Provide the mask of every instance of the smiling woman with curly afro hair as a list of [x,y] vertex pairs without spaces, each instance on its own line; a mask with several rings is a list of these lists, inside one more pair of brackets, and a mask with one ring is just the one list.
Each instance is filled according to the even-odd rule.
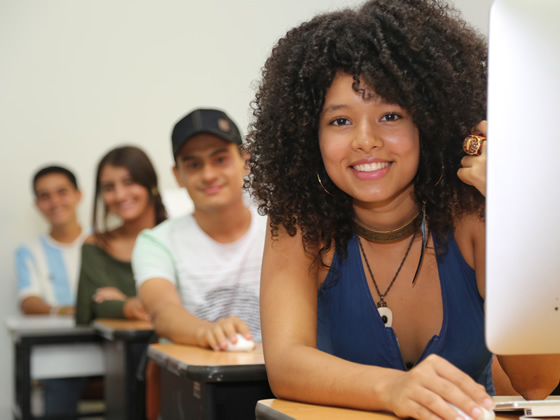
[[[449,402],[476,419],[493,406],[492,356],[484,340],[485,236],[484,210],[486,147],[483,142],[479,156],[466,156],[462,141],[470,134],[486,135],[487,44],[484,38],[467,24],[452,7],[439,0],[370,0],[360,7],[323,14],[289,31],[275,46],[264,67],[261,82],[253,104],[254,118],[247,140],[250,172],[245,185],[257,199],[260,212],[269,216],[270,228],[263,255],[260,304],[263,344],[269,382],[276,397],[321,404],[392,412],[401,417],[453,419],[458,415]],[[557,360],[546,356],[498,357],[515,390],[526,397],[542,398],[557,385]]]
[[[318,126],[325,95],[337,72],[344,72],[356,77],[356,91],[366,84],[387,101],[397,103],[411,113],[420,133],[420,166],[414,182],[417,202],[426,201],[427,215],[431,230],[442,236],[452,225],[453,214],[483,208],[483,198],[473,187],[465,185],[456,176],[463,155],[462,140],[485,115],[487,74],[486,69],[487,47],[483,37],[454,16],[455,12],[443,3],[410,0],[406,2],[387,0],[368,3],[358,10],[348,10],[320,16],[290,31],[275,47],[263,70],[263,78],[254,103],[255,121],[248,136],[251,153],[251,186],[259,200],[261,211],[269,216],[273,227],[283,226],[291,235],[299,228],[303,231],[305,243],[312,246],[335,243],[342,253],[352,233],[352,197],[343,193],[326,177],[319,149]],[[317,173],[321,177],[324,187],[336,197],[326,194],[317,179]]]

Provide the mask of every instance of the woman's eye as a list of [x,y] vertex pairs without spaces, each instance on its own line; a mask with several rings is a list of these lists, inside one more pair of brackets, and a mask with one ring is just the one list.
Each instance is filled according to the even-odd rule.
[[385,114],[381,119],[382,121],[386,121],[390,122],[395,121],[401,118],[400,115],[399,115],[395,113],[387,113],[389,114]]
[[347,125],[350,123],[348,119],[344,118],[335,118],[331,123],[331,125],[338,126]]

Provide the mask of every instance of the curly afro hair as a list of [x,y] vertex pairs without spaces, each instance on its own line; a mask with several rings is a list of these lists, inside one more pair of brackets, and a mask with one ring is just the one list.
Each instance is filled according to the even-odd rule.
[[[274,238],[280,226],[292,237],[299,229],[302,235],[304,249],[322,260],[321,255],[333,245],[345,256],[347,244],[353,234],[352,221],[354,214],[351,197],[338,189],[326,175],[319,148],[318,132],[319,120],[326,92],[338,71],[355,76],[353,89],[365,95],[366,87],[388,102],[397,104],[410,112],[419,131],[420,141],[420,157],[419,168],[414,180],[414,194],[418,203],[425,202],[430,230],[445,241],[446,233],[454,228],[454,219],[464,213],[476,213],[483,217],[485,199],[476,189],[461,182],[456,174],[463,156],[462,140],[486,114],[487,46],[485,38],[464,21],[456,10],[440,0],[370,0],[357,9],[348,9],[320,15],[288,32],[275,46],[262,71],[262,80],[252,105],[254,117],[247,140],[251,173],[245,185],[256,197],[260,213],[269,216]],[[324,185],[333,195],[327,195],[317,180],[318,173]]]

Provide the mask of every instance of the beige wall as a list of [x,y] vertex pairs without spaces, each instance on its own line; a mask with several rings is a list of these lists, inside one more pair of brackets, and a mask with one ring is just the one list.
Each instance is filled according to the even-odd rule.
[[[20,242],[47,228],[33,207],[29,178],[36,168],[48,162],[63,163],[75,170],[84,193],[81,215],[82,223],[89,223],[94,170],[97,159],[110,148],[123,143],[133,143],[145,149],[154,161],[163,189],[176,187],[171,175],[170,130],[175,121],[190,109],[200,106],[222,107],[230,113],[244,132],[248,123],[249,103],[254,93],[253,86],[273,43],[289,28],[323,10],[362,2],[358,0],[238,0],[165,0],[161,1],[55,0],[0,0],[0,136],[2,147],[0,154],[1,180],[0,224],[3,234],[0,244],[0,263],[4,282],[0,296],[0,318],[16,313],[13,250]],[[0,418],[8,418],[12,399],[12,352],[7,334],[2,327],[0,337]],[[486,32],[489,0],[455,0],[470,21]]]

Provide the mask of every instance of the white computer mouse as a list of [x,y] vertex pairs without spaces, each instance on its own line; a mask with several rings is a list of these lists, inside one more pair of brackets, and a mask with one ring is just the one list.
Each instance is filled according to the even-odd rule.
[[[495,418],[495,414],[493,410],[488,410],[481,407],[483,414],[480,418],[480,420],[494,420]],[[459,416],[465,420],[479,420],[477,419],[473,419],[465,413],[462,410],[450,403],[448,403],[451,407],[455,409]]]
[[227,340],[228,346],[224,351],[237,352],[247,351],[251,351],[255,349],[256,345],[254,341],[246,339],[242,334],[236,333],[237,341],[234,345],[229,339]]

